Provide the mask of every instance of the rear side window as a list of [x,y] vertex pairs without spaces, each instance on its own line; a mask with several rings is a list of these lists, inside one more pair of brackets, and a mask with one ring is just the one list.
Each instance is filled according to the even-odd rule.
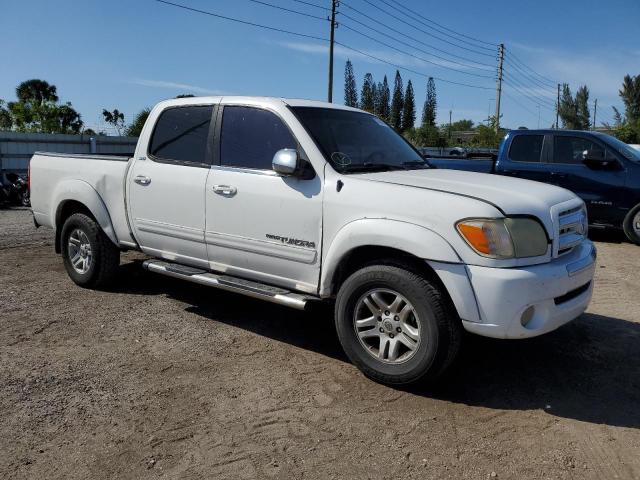
[[583,152],[586,150],[594,151],[595,150],[602,152],[604,158],[605,153],[601,147],[588,139],[583,138],[558,135],[554,139],[554,146],[553,159],[554,163],[571,164],[583,164]]
[[221,134],[221,149],[220,153],[222,165],[254,169],[271,170],[273,157],[278,150],[287,148],[292,149],[297,148],[297,143],[287,127],[277,115],[266,110],[251,107],[235,106],[224,106]]
[[544,136],[542,135],[517,135],[512,141],[509,152],[509,158],[514,161],[519,162],[540,162],[542,153]]
[[213,106],[186,106],[167,109],[162,112],[157,121],[150,144],[149,151],[150,155],[160,160],[194,163],[207,163],[207,150],[208,136],[212,115]]

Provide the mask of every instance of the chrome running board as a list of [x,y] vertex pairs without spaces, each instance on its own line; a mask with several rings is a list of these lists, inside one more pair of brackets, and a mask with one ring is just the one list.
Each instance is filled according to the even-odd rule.
[[158,273],[175,278],[183,279],[191,282],[237,293],[278,304],[294,308],[300,310],[304,310],[308,302],[318,299],[313,296],[291,292],[285,289],[243,279],[222,274],[216,274],[200,269],[160,260],[145,260],[142,267],[149,271]]

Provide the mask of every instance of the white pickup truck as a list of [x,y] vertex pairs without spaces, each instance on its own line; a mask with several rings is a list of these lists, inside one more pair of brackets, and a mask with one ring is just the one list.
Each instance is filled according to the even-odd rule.
[[596,250],[587,237],[587,220],[583,201],[565,189],[525,180],[431,168],[413,147],[378,118],[359,110],[320,102],[256,97],[205,97],[163,101],[153,109],[141,135],[133,158],[39,153],[31,159],[31,197],[35,224],[55,228],[55,246],[75,284],[99,288],[117,275],[120,250],[137,249],[152,257],[143,263],[147,270],[297,308],[322,299],[335,301],[335,323],[342,346],[353,363],[372,379],[391,384],[403,384],[437,377],[452,363],[459,349],[463,330],[490,337],[517,339],[544,334],[576,318],[586,309],[592,294]]

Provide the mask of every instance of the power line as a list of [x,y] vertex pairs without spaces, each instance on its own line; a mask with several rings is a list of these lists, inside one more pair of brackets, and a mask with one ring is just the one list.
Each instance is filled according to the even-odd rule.
[[[429,44],[422,41],[388,25],[376,19],[343,2],[343,6],[376,23],[395,33],[403,36],[411,40],[441,53],[472,63],[493,69],[494,66],[452,53]],[[387,34],[343,12],[340,12],[341,16],[359,24],[379,34],[392,39],[398,42],[437,58],[443,59],[443,58],[402,41],[398,40],[394,37]],[[450,62],[476,69],[485,70],[472,65],[462,64],[453,60],[445,59]]]
[[513,61],[514,61],[524,68],[530,71],[542,80],[546,81],[546,82],[555,87],[557,83],[561,83],[548,78],[540,74],[535,70],[527,65],[511,52],[510,51],[510,55]]
[[[237,23],[296,36],[306,38],[317,40],[324,42],[330,42],[327,38],[320,37],[256,23],[223,15],[208,11],[202,10],[165,0],[154,0],[154,1],[186,10]],[[493,88],[483,86],[454,81],[427,74],[390,62],[379,57],[347,45],[341,42],[335,41],[335,44],[358,54],[374,60],[394,67],[400,70],[406,71],[426,78],[433,78],[441,82],[465,87],[486,90],[490,90]]]
[[[530,91],[531,87],[524,84],[510,75],[505,77],[507,80],[512,82],[515,86],[520,87],[526,90],[529,90],[528,96],[535,99],[540,101],[537,103],[542,103],[555,109],[555,105],[554,101],[549,98],[544,97],[543,95],[534,93]],[[532,88],[538,88],[537,86]],[[555,98],[555,91],[554,96]]]
[[[465,46],[462,46],[451,41],[429,32],[412,24],[388,11],[373,3],[369,0],[362,0],[366,3],[370,5],[379,10],[387,15],[408,26],[440,41],[461,49],[475,53],[479,55],[482,55],[490,57],[494,57],[496,53],[492,54],[488,53],[479,51]],[[483,48],[490,51],[492,50],[485,47],[477,47],[479,48]],[[342,0],[342,3],[345,4],[344,0]]]
[[493,90],[493,87],[489,87],[476,85],[453,81],[430,75],[393,63],[376,56],[336,41],[335,43],[347,49],[359,54],[394,67],[400,70],[403,70],[427,78],[432,78],[439,81],[450,84],[472,88],[486,90]]
[[547,103],[540,98],[532,96],[528,94],[522,90],[514,83],[510,83],[509,79],[505,78],[505,83],[525,97],[535,105],[540,105],[551,111],[555,112],[556,108],[554,104]]
[[[403,54],[436,66],[442,68],[454,71],[461,74],[483,78],[492,79],[492,75],[485,75],[469,72],[435,62],[432,61],[420,56],[415,55],[411,53],[388,44],[356,29],[342,22],[340,25],[344,28],[375,42]],[[451,62],[450,60],[444,59],[446,61]],[[439,58],[443,57],[436,57]]]
[[230,17],[202,10],[171,2],[167,0],[154,0],[154,1],[190,11],[238,23],[264,29],[292,35],[307,38],[328,42],[328,39],[316,36],[287,30],[275,27],[268,26],[248,21]]
[[529,81],[538,85],[544,88],[555,88],[556,85],[541,81],[531,74],[527,72],[520,67],[507,55],[506,60],[509,65],[513,67],[514,71],[516,71],[525,78]]
[[307,17],[324,21],[328,20],[326,18],[311,14],[287,8],[267,2],[259,0],[247,0],[247,1],[276,9],[290,13],[293,13],[298,15]]
[[315,4],[316,3],[309,2],[302,0],[293,0],[294,2],[305,5],[310,6],[327,11],[331,11],[331,9],[327,7]]
[[[490,45],[495,48],[498,44],[491,42],[489,42],[472,37],[449,28],[433,20],[428,18],[413,10],[403,5],[397,0],[390,0],[396,4],[410,12],[410,13],[419,17],[426,21],[435,25],[443,29],[465,38],[469,39],[482,44]],[[383,2],[388,4],[386,1],[382,0]],[[481,48],[486,48],[485,46]]]
[[[531,110],[527,107],[505,91],[506,92],[503,92],[504,95],[522,108],[533,116],[537,118],[538,117],[538,113]],[[553,124],[553,122],[548,122],[548,119],[542,119],[546,123]],[[508,87],[512,88],[511,86]]]

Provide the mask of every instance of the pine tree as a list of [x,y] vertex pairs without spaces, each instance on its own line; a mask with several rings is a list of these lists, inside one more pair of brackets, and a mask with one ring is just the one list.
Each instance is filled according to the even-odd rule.
[[402,122],[401,131],[404,132],[413,128],[415,121],[416,117],[415,106],[415,100],[413,88],[411,80],[408,80],[406,91],[404,97],[404,107],[402,115]]
[[345,65],[345,80],[344,91],[345,105],[352,107],[358,107],[357,88],[355,78],[353,70],[352,63],[348,59]]
[[583,85],[577,90],[575,99],[576,111],[576,124],[575,128],[582,130],[588,130],[590,127],[590,111],[588,106],[589,92],[587,86]]
[[559,114],[564,128],[574,129],[577,128],[577,111],[575,102],[569,86],[567,83],[563,84],[563,89],[559,107]]
[[402,114],[404,107],[403,82],[399,71],[397,70],[395,75],[394,84],[394,88],[391,106],[390,121],[391,126],[397,131],[401,131],[402,123]]
[[374,110],[374,114],[380,117],[383,109],[382,104],[383,86],[383,82],[377,82],[375,89],[374,102],[375,107]]
[[372,112],[376,115],[378,114],[379,104],[380,104],[379,93],[379,89],[377,84],[372,79],[371,82],[372,95],[373,103],[373,108]]
[[388,81],[385,74],[382,84],[378,85],[379,93],[379,110],[377,114],[381,119],[388,123],[389,123],[390,119],[390,91]]
[[424,104],[422,116],[422,125],[435,126],[437,111],[437,103],[435,82],[433,77],[429,77],[427,85],[427,97]]
[[366,111],[371,113],[375,113],[375,84],[372,77],[371,73],[366,73],[364,77],[360,99],[361,101],[360,108]]
[[626,75],[624,76],[622,88],[618,91],[625,107],[625,117],[627,121],[634,122],[640,120],[640,75],[634,76]]

